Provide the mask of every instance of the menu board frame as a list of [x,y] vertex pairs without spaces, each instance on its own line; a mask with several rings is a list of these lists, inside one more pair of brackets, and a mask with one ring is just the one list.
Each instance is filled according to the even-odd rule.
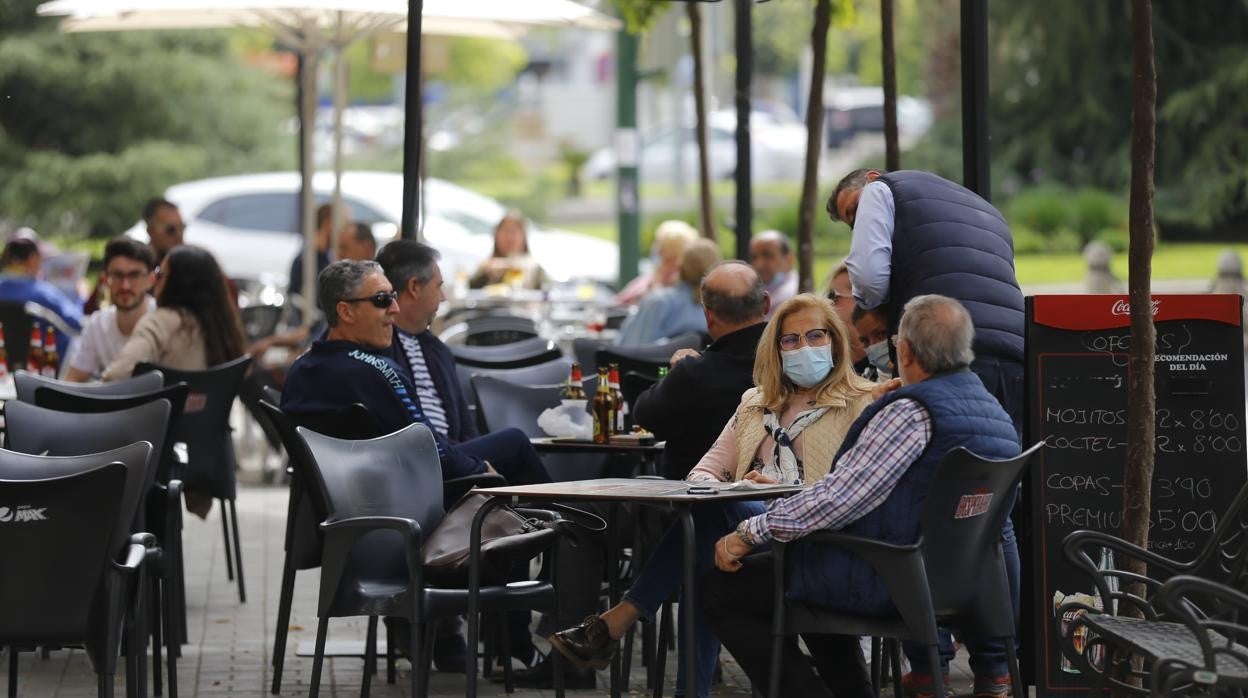
[[[1057,645],[1056,597],[1069,593],[1090,594],[1094,585],[1063,556],[1061,542],[1070,531],[1082,528],[1120,535],[1122,474],[1125,467],[1127,355],[1130,345],[1130,298],[1122,295],[1041,295],[1026,298],[1026,398],[1025,443],[1047,442],[1033,464],[1028,478],[1032,575],[1029,599],[1032,655],[1037,696],[1066,696],[1089,688],[1064,660]],[[1152,312],[1157,331],[1156,377],[1157,463],[1154,475],[1150,547],[1159,554],[1181,560],[1191,560],[1205,544],[1216,521],[1248,479],[1248,440],[1245,436],[1243,298],[1235,294],[1152,295]]]

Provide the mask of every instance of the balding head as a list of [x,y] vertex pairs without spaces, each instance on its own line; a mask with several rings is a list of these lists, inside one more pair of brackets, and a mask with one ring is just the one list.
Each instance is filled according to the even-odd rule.
[[701,285],[702,302],[707,320],[708,332],[714,340],[739,329],[763,322],[770,305],[769,300],[759,276],[751,266],[742,262],[734,260],[717,264],[703,279]]

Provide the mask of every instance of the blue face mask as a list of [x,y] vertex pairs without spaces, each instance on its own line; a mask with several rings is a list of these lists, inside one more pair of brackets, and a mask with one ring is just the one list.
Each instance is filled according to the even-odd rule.
[[888,341],[886,340],[871,345],[866,348],[866,354],[869,361],[876,369],[882,372],[891,372],[889,358],[889,352]]
[[816,347],[808,346],[789,351],[780,351],[785,375],[797,386],[803,388],[809,388],[819,384],[827,378],[834,366],[831,349],[831,345]]

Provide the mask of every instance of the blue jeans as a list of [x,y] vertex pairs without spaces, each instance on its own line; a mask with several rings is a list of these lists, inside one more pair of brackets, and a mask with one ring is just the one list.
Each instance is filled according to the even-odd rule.
[[509,485],[519,485],[549,483],[551,479],[540,458],[523,431],[516,428],[506,428],[482,435],[464,442],[457,443],[453,447],[465,453],[488,461],[495,470],[506,479]]
[[[683,536],[679,523],[669,528],[653,551],[625,598],[640,610],[644,616],[653,617],[659,609],[683,584]],[[714,567],[714,547],[717,540],[733,530],[741,521],[761,513],[766,509],[764,503],[757,501],[711,502],[693,506],[691,511],[695,527],[694,566],[695,576],[701,576]],[[694,608],[698,698],[709,697],[715,665],[721,644],[707,624],[700,608]],[[684,652],[677,652],[678,659],[677,686],[684,686]],[[681,636],[685,629],[677,622]]]
[[[970,666],[975,677],[999,677],[1009,674],[1004,643],[999,639],[967,635],[960,638],[965,644],[970,655]],[[1019,616],[1020,576],[1020,558],[1012,522],[1008,517],[1000,538],[1010,592],[1016,628]],[[931,674],[925,647],[916,643],[905,642],[903,647],[914,672],[918,674]],[[939,632],[939,649],[943,674],[949,671],[948,666],[955,653],[950,632],[942,628]]]

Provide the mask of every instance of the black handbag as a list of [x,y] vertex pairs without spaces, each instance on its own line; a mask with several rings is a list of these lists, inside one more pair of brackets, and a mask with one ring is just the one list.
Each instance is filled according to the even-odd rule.
[[[566,535],[578,542],[585,534],[604,531],[607,525],[601,518],[587,512],[556,504],[543,505],[552,511],[542,511],[546,516],[526,516],[508,506],[494,507],[483,519],[481,529],[480,579],[483,585],[503,584],[509,581],[514,566],[532,559],[552,546],[559,535]],[[425,541],[422,550],[426,580],[435,585],[461,587],[468,585],[471,529],[474,516],[488,500],[486,496],[469,492],[455,504]]]

